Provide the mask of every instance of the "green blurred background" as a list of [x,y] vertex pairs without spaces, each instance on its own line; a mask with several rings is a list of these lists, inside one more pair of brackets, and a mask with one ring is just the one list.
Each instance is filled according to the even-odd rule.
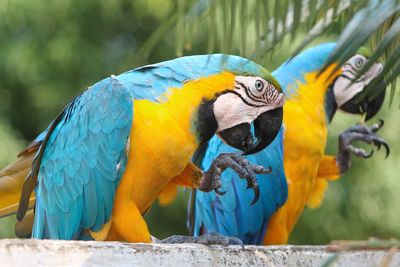
[[[45,128],[73,96],[100,79],[144,64],[157,62],[175,57],[175,41],[174,32],[168,32],[162,36],[150,54],[140,52],[147,39],[174,11],[174,0],[103,0],[95,1],[61,0],[52,1],[0,0],[0,168],[13,161],[17,152]],[[290,240],[291,244],[323,244],[335,239],[365,239],[371,236],[386,238],[391,237],[400,238],[400,214],[398,206],[400,199],[400,148],[399,100],[397,96],[391,108],[387,102],[376,118],[384,118],[385,126],[379,134],[391,145],[391,156],[384,161],[384,152],[375,153],[374,158],[366,160],[354,159],[351,169],[339,181],[331,183],[322,206],[315,210],[306,209],[299,221]],[[156,204],[146,216],[152,234],[159,238],[179,233],[186,234],[186,204],[188,193],[182,190],[176,202],[172,206],[160,208]],[[329,129],[328,153],[336,153],[338,134],[361,119],[338,113]],[[302,38],[301,34],[293,41],[288,39],[262,64],[272,70],[288,58]],[[207,37],[199,34],[185,54],[206,54]],[[0,219],[0,238],[13,237],[14,217]],[[330,34],[318,39],[314,43],[334,41],[339,31],[333,27]],[[248,44],[249,49],[255,44]]]

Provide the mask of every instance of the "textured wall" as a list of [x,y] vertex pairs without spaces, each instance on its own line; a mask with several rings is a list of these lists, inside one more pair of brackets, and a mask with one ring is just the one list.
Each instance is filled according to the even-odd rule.
[[[50,241],[22,240],[5,239],[0,241],[0,266],[7,266],[139,266],[171,266],[175,267],[184,266],[286,266],[320,266],[332,255],[324,251],[324,247],[316,246],[282,246],[262,247],[248,246],[244,251],[239,247],[234,246],[227,248],[216,246],[208,247],[201,245],[190,244],[174,245],[156,244],[152,245],[105,242]],[[385,251],[360,251],[342,253],[333,266],[380,266],[388,255]],[[390,266],[400,266],[400,251],[393,255]]]

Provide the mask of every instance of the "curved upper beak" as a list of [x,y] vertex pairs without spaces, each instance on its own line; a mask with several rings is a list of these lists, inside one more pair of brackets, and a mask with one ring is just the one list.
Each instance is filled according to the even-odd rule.
[[254,122],[254,135],[257,139],[255,140],[251,131],[251,125],[248,123],[243,123],[230,128],[224,130],[218,133],[221,139],[225,141],[229,145],[240,150],[244,151],[244,155],[254,154],[264,149],[274,140],[278,133],[281,127],[283,116],[283,108],[281,107],[276,109],[265,112],[258,116]]

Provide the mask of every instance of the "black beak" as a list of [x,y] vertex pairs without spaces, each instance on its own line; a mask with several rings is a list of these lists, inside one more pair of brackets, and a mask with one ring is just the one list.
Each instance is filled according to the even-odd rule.
[[262,150],[270,144],[275,138],[279,131],[281,127],[283,116],[283,108],[277,108],[277,109],[265,112],[260,115],[254,122],[254,135],[257,139],[255,143],[252,133],[250,124],[246,123],[241,124],[219,132],[219,136],[229,145],[240,150],[244,151],[244,155],[254,154]]
[[367,104],[364,108],[364,110],[366,113],[366,120],[368,120],[376,115],[382,106],[385,98],[386,86],[385,82],[383,81],[377,85],[377,91],[381,92],[376,96],[369,100],[367,100]]
[[261,114],[254,122],[254,127],[255,137],[257,138],[257,142],[251,146],[251,147],[244,151],[246,155],[257,153],[265,148],[274,140],[278,133],[281,127],[283,118],[283,107],[274,110],[268,111]]
[[[374,92],[371,93],[366,95],[362,95],[363,93],[361,92],[348,101],[339,108],[346,112],[354,114],[362,114],[366,113],[366,120],[370,119],[376,115],[382,106],[384,101],[386,84],[382,80],[377,86]],[[378,94],[374,93],[379,92]]]
[[251,125],[248,123],[243,123],[224,130],[218,133],[219,137],[225,142],[229,145],[235,148],[240,150],[245,151],[252,145],[254,141],[253,136],[251,132]]

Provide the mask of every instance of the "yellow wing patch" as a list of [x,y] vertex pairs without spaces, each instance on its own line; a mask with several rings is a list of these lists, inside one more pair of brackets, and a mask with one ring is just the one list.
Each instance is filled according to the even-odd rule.
[[328,181],[324,179],[317,179],[314,184],[314,188],[313,189],[310,193],[307,202],[307,206],[310,208],[318,208],[321,204],[324,198],[324,195],[328,187]]
[[170,88],[165,94],[160,97],[160,102],[177,121],[182,128],[191,132],[191,118],[203,99],[211,99],[218,93],[228,89],[234,90],[234,83],[235,75],[228,72],[223,72],[218,74],[186,82],[181,88]]
[[112,223],[112,217],[110,217],[109,221],[105,224],[103,226],[101,230],[94,232],[96,231],[90,231],[89,229],[90,234],[95,241],[102,241],[106,240],[107,237]]
[[[35,150],[34,152],[23,155],[14,162],[10,164],[0,171],[0,217],[7,216],[16,213],[17,209],[18,209],[21,192],[21,189],[26,177],[31,169],[32,162],[35,155]],[[32,193],[29,204],[29,208],[33,208],[35,201],[35,197]]]
[[158,202],[160,206],[166,206],[172,203],[176,197],[177,193],[177,186],[175,183],[171,182],[167,184],[161,192],[158,197]]
[[[158,199],[161,204],[169,204],[176,196],[176,185],[195,186],[197,179],[196,172],[182,173],[186,170],[194,170],[191,166],[191,159],[198,145],[198,141],[192,129],[193,117],[203,99],[211,99],[218,93],[228,89],[233,89],[235,74],[226,72],[186,82],[179,88],[170,88],[156,103],[145,99],[134,100],[134,117],[131,130],[129,155],[126,168],[116,192],[113,210],[113,222],[106,240],[125,240],[131,242],[150,242],[150,236],[147,225],[141,215]],[[181,173],[186,177],[180,177]],[[96,238],[104,238],[103,235]]]

